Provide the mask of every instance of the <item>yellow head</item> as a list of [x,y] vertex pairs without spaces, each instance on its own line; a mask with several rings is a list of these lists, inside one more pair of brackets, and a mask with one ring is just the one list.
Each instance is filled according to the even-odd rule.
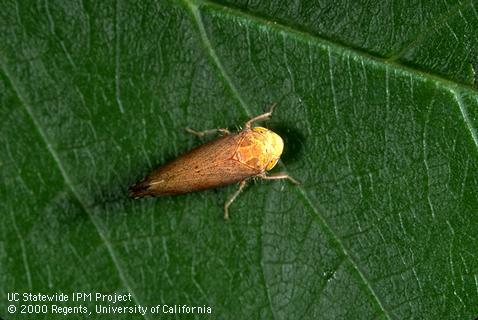
[[272,131],[262,127],[255,127],[251,131],[261,134],[263,138],[263,142],[264,148],[263,150],[264,162],[267,163],[266,170],[268,171],[272,169],[277,163],[283,151],[284,144],[282,138],[277,134]]
[[235,158],[241,162],[249,166],[257,169],[261,171],[271,170],[277,163],[282,153],[284,145],[281,137],[272,131],[262,127],[256,127],[244,132],[244,137],[239,146],[235,155]]

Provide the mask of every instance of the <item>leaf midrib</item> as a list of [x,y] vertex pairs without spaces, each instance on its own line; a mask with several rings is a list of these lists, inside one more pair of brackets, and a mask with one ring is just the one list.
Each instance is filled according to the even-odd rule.
[[[478,89],[474,86],[451,80],[437,74],[423,71],[399,63],[397,59],[383,58],[355,48],[345,46],[341,44],[308,32],[297,29],[279,22],[269,20],[263,17],[252,14],[233,7],[218,4],[209,0],[198,0],[196,4],[190,3],[195,0],[183,0],[191,6],[202,6],[210,8],[225,15],[234,16],[249,21],[254,21],[259,24],[266,25],[272,29],[310,41],[312,41],[318,45],[329,50],[344,54],[350,57],[353,56],[362,60],[367,60],[372,61],[386,69],[390,69],[399,74],[425,80],[431,81],[454,96],[461,115],[466,128],[470,132],[470,137],[478,153],[478,135],[477,130],[473,125],[470,120],[467,109],[462,100],[462,95],[467,94],[478,97]],[[232,86],[233,94],[238,97],[242,106],[250,116],[248,109],[234,86]],[[470,2],[466,2],[461,5],[453,8],[459,10],[464,6],[469,5]],[[435,29],[440,27],[440,23],[446,23],[447,19],[442,19],[439,24],[434,24]],[[416,39],[413,41],[415,46],[420,41]],[[219,71],[224,72],[223,66],[219,66]],[[230,78],[226,75],[226,80],[231,83]],[[201,31],[201,36],[206,35],[205,31]],[[213,59],[217,60],[217,57]]]
[[[392,319],[389,313],[384,306],[381,300],[373,288],[371,284],[350,254],[341,240],[322,215],[313,204],[302,186],[299,185],[294,188],[304,199],[310,209],[320,225],[332,237],[333,241],[337,244],[345,258],[348,260],[359,277],[373,297],[376,303],[385,317],[390,320]],[[199,33],[205,49],[213,62],[220,76],[224,81],[225,85],[230,88],[230,89],[237,98],[241,107],[242,107],[248,116],[251,116],[250,109],[241,97],[237,89],[223,67],[210,42],[204,27],[198,6],[189,0],[183,0],[186,4],[191,13],[199,31]],[[264,277],[264,289],[273,316],[275,316],[267,284]],[[281,165],[286,168],[282,162]]]
[[[311,41],[324,48],[330,48],[334,51],[352,57],[354,56],[361,59],[373,61],[379,65],[383,65],[383,69],[389,67],[397,73],[433,81],[450,91],[458,90],[464,93],[468,93],[474,95],[478,95],[478,89],[472,85],[452,80],[435,73],[423,71],[398,62],[398,60],[391,60],[390,57],[386,58],[375,55],[360,49],[344,45],[319,35],[287,25],[279,21],[270,20],[262,16],[256,15],[242,10],[235,7],[228,6],[207,0],[198,0],[198,7],[208,7],[223,14],[239,18],[248,21],[253,21],[258,24],[266,26],[279,32],[285,33],[288,35],[293,35],[304,40]],[[435,24],[434,27],[436,28],[440,26]],[[190,2],[190,0],[184,0],[182,1]],[[442,23],[446,22],[448,20],[443,20]]]
[[[236,97],[240,105],[247,115],[251,117],[251,112],[223,67],[210,42],[199,12],[201,6],[208,7],[227,16],[227,15],[264,25],[274,30],[298,37],[314,43],[333,51],[366,60],[372,61],[386,69],[391,70],[397,73],[434,82],[438,86],[451,93],[455,98],[465,125],[469,132],[471,138],[478,150],[478,140],[476,131],[468,117],[467,109],[462,102],[462,95],[466,93],[476,95],[478,91],[475,87],[448,79],[436,74],[418,70],[402,64],[394,59],[378,57],[364,51],[345,46],[310,33],[302,31],[280,23],[234,8],[208,1],[198,1],[198,3],[192,3],[193,0],[183,0],[191,11],[205,49],[211,58],[220,76]],[[359,277],[373,297],[385,317],[392,320],[391,314],[387,310],[368,279],[348,251],[340,238],[313,204],[303,187],[299,186],[295,188],[301,195],[322,228],[326,230],[339,247],[345,257],[349,261]],[[265,282],[266,295],[269,296],[268,287]],[[273,311],[272,303],[269,298],[269,306]],[[448,19],[443,19],[440,23],[444,23]]]
[[[319,45],[330,48],[338,52],[345,52],[350,55],[368,59],[381,64],[385,67],[389,66],[399,72],[414,76],[423,78],[434,81],[454,94],[461,109],[462,106],[460,93],[468,93],[477,96],[478,90],[472,86],[450,80],[435,74],[421,71],[403,65],[399,63],[388,61],[387,60],[356,49],[344,46],[313,34],[298,30],[286,25],[270,21],[261,17],[249,14],[234,8],[224,6],[208,1],[203,1],[200,3],[221,10],[221,12],[265,24],[272,29],[291,34],[310,40],[314,40]],[[68,186],[82,208],[88,215],[92,221],[100,237],[104,243],[126,288],[130,290],[130,288],[121,269],[118,264],[113,249],[106,238],[94,217],[74,187],[58,156],[52,146],[29,106],[23,98],[8,71],[1,62],[0,65],[4,71],[19,99],[26,109],[27,113],[36,127],[48,150],[57,165],[59,170]],[[347,252],[341,241],[313,205],[302,186],[296,189],[301,194],[321,223],[331,234],[335,238],[354,267],[362,277],[366,285],[369,286],[368,280],[364,278],[360,270],[352,258]],[[226,83],[233,91],[239,101],[241,106],[248,115],[251,115],[248,106],[245,104],[231,80],[227,75],[210,44],[201,21],[199,21],[198,26],[201,31],[201,38],[205,36],[209,44],[210,51],[215,57],[218,70]],[[473,137],[475,130],[462,112],[463,118]],[[377,298],[377,302],[381,307],[387,317],[390,318],[389,314],[382,306],[380,301],[373,292],[373,288],[369,287],[370,291]],[[194,8],[198,8],[196,4],[184,0],[190,9]],[[478,147],[477,139],[474,140],[476,146]]]

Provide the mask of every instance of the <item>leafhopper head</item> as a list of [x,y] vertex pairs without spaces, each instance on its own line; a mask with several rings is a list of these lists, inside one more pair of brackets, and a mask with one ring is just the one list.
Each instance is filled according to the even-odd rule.
[[282,138],[277,134],[272,131],[262,127],[256,127],[252,129],[252,130],[261,134],[263,138],[264,150],[263,157],[266,164],[265,170],[269,171],[276,165],[283,151],[284,145]]
[[259,173],[271,170],[277,163],[282,153],[284,145],[281,137],[270,130],[262,127],[255,127],[250,129],[246,129],[241,133],[242,137],[234,157],[238,161],[247,166],[254,169]]

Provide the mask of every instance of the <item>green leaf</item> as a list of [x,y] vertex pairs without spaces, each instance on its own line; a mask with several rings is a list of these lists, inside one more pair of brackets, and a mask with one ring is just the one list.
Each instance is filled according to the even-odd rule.
[[[135,315],[95,314],[95,307],[109,303],[97,301],[71,302],[73,292],[131,294],[131,302],[117,303],[112,306],[203,305],[211,307],[213,314],[160,314],[159,317],[229,319],[471,319],[478,316],[477,196],[478,192],[478,91],[477,86],[478,10],[474,1],[401,2],[305,1],[157,1],[126,2],[54,1],[37,2],[3,1],[0,19],[0,318],[25,319],[19,310],[24,301],[8,302],[8,292],[65,293],[71,298],[68,302],[47,302],[48,314],[37,314],[34,319],[65,319],[63,314],[51,314],[51,305],[88,307],[93,319],[158,319],[158,314]],[[232,221],[222,221],[222,205],[238,186],[185,195],[133,201],[126,196],[127,187],[157,166],[204,142],[184,132],[185,126],[200,129],[241,126],[248,119],[263,112],[274,102],[280,103],[267,125],[282,135],[287,146],[279,169],[301,181],[299,187],[283,181],[261,181],[251,183],[231,207]],[[6,309],[10,304],[19,308],[13,315]]]

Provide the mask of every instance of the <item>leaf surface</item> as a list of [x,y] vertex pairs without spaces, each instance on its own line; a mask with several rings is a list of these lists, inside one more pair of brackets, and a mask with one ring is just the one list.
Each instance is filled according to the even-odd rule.
[[[478,316],[477,198],[478,140],[477,39],[478,15],[473,1],[400,2],[304,1],[233,1],[201,2],[186,1],[132,2],[47,1],[30,4],[6,0],[0,13],[0,128],[0,318],[22,319],[22,314],[7,314],[7,292],[72,293],[76,292],[131,293],[133,300],[124,306],[188,305],[212,307],[211,319],[439,319],[470,319]],[[183,129],[236,128],[275,102],[280,103],[267,125],[284,138],[286,147],[279,169],[302,181],[298,187],[282,181],[251,183],[231,207],[232,221],[222,222],[222,205],[237,186],[180,196],[134,201],[126,198],[127,187],[155,167],[204,142],[185,133]],[[86,301],[93,319],[132,319],[131,315],[95,314],[97,301]],[[37,319],[64,319],[64,314],[39,314]],[[179,318],[201,318],[205,315],[175,314]],[[156,319],[150,312],[132,318]]]

